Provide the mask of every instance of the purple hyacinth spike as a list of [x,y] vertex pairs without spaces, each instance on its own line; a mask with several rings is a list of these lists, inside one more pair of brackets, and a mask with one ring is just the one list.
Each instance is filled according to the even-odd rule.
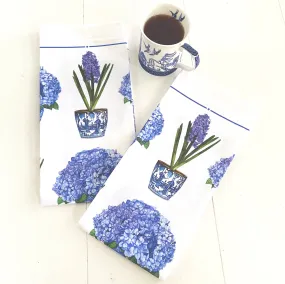
[[194,143],[193,142],[193,147],[195,148],[201,144],[204,140],[208,132],[210,124],[210,117],[206,114],[202,115],[198,115],[193,124],[191,132],[189,136],[189,141],[191,141],[197,136]]
[[98,83],[100,76],[100,66],[96,56],[93,52],[89,51],[84,55],[82,57],[82,62],[83,68],[85,72],[86,78],[87,80],[91,80],[92,75],[94,78],[94,82],[97,83]]
[[210,177],[210,182],[206,182],[212,184],[212,187],[216,188],[218,187],[220,182],[227,170],[227,169],[231,163],[235,155],[232,156],[228,158],[222,158],[212,166],[208,169],[208,170]]

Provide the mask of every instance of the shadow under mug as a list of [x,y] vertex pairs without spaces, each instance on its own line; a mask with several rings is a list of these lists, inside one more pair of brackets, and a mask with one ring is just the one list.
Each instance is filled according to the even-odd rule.
[[[190,26],[189,18],[185,12],[181,9],[173,5],[169,4],[161,4],[156,7],[148,16],[144,22],[141,28],[141,34],[139,50],[139,60],[140,64],[145,71],[153,75],[160,76],[165,76],[170,74],[174,72],[179,68],[187,71],[191,71],[197,68],[200,62],[200,60],[198,52],[188,44],[184,42],[188,37]],[[144,26],[146,22],[150,17],[161,14],[168,15],[173,17],[182,24],[184,31],[184,37],[181,42],[171,45],[167,45],[159,44],[151,40],[145,35],[144,30]],[[186,55],[190,56],[191,61],[190,65],[183,63],[182,59],[182,55],[187,52],[188,54]]]

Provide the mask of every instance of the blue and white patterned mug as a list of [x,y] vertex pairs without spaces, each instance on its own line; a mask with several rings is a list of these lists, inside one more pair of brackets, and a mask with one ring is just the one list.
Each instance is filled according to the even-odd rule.
[[[161,76],[165,76],[171,74],[179,68],[189,71],[193,70],[198,67],[200,61],[198,52],[185,42],[188,36],[190,27],[189,17],[182,9],[170,4],[161,4],[156,7],[146,18],[141,27],[141,35],[139,51],[139,61],[143,69],[152,75]],[[170,45],[159,44],[149,39],[144,32],[144,26],[146,22],[151,16],[160,15],[169,15],[173,17],[178,21],[180,21],[184,29],[184,37],[181,42]],[[189,53],[184,56],[190,56],[191,64],[186,64],[182,58],[186,52]]]

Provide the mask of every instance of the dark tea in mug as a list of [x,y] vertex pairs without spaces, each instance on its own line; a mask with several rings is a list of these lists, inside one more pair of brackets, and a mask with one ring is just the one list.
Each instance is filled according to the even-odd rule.
[[151,40],[159,44],[168,45],[176,44],[182,41],[184,37],[184,29],[180,21],[171,16],[162,14],[160,15],[155,15],[148,19],[144,26],[144,32],[147,37]]

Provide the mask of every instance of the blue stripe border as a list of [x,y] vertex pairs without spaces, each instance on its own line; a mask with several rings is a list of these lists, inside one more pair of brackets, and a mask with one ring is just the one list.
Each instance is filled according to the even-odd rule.
[[127,42],[119,42],[117,43],[108,44],[94,45],[88,45],[72,46],[40,46],[40,48],[46,49],[51,48],[49,49],[53,49],[60,48],[58,49],[71,48],[85,48],[102,47],[111,46],[127,44]]
[[187,96],[183,93],[174,87],[172,85],[171,88],[188,99],[193,102],[209,111],[222,118],[242,128],[248,131],[249,131],[251,130],[246,127],[241,125],[229,119],[218,113],[203,105],[191,98]]

